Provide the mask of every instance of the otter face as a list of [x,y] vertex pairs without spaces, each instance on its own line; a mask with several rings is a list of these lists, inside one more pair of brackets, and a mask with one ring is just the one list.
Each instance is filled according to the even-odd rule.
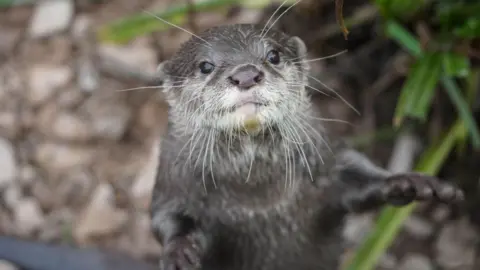
[[164,90],[171,107],[170,113],[175,114],[175,119],[183,122],[182,124],[195,128],[210,127],[230,132],[236,130],[258,131],[278,125],[286,121],[293,121],[309,107],[309,97],[305,88],[308,65],[302,62],[306,54],[306,47],[298,37],[290,37],[282,33],[271,30],[264,36],[261,27],[243,24],[223,26],[209,29],[200,35],[201,39],[194,37],[183,45],[173,58],[159,65],[159,70],[164,80]]

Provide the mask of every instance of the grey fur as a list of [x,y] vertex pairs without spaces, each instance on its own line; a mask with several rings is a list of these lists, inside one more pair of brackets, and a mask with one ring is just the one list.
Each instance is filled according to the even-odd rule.
[[[329,139],[322,128],[318,108],[313,107],[306,89],[308,66],[301,61],[307,52],[301,39],[272,30],[261,40],[261,27],[253,25],[230,25],[211,28],[199,36],[204,40],[193,37],[169,60],[159,67],[170,106],[168,134],[163,139],[155,187],[152,196],[151,214],[153,231],[164,247],[161,269],[244,270],[337,270],[343,249],[342,232],[345,215],[350,211],[366,211],[375,209],[388,202],[393,189],[405,183],[419,191],[430,190],[433,197],[450,202],[460,193],[436,194],[442,186],[433,178],[416,174],[391,175],[339,141]],[[261,121],[261,130],[253,134],[238,131],[238,125],[220,120],[230,113],[222,104],[229,86],[225,79],[232,70],[243,64],[254,64],[266,73],[266,83],[257,90],[264,95],[259,97],[270,104]],[[282,52],[283,63],[274,67],[263,59],[270,48],[276,48]],[[198,73],[198,63],[205,60],[212,61],[218,68],[208,76]],[[416,176],[419,183],[429,182],[419,189],[410,180]],[[422,196],[404,196],[402,205]]]

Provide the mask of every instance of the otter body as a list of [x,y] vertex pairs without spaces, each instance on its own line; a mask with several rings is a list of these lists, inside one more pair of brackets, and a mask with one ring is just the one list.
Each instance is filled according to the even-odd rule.
[[[201,225],[201,231],[196,232],[201,239],[204,230],[212,234],[206,239],[196,240],[208,242],[208,256],[202,259],[202,269],[331,269],[338,264],[339,256],[343,251],[341,238],[344,210],[333,204],[333,200],[326,185],[329,172],[324,169],[334,166],[324,166],[316,159],[313,149],[304,149],[306,156],[312,159],[310,166],[311,174],[315,177],[313,182],[299,154],[290,157],[290,169],[285,166],[285,156],[281,150],[281,138],[276,139],[279,145],[258,142],[256,151],[252,150],[255,158],[247,181],[248,170],[236,172],[232,169],[236,165],[229,163],[241,158],[243,149],[236,153],[230,153],[232,159],[216,160],[213,166],[224,166],[225,170],[218,171],[208,169],[202,173],[202,169],[182,165],[187,161],[188,151],[179,157],[177,163],[171,164],[172,157],[179,155],[178,151],[183,145],[179,141],[177,145],[169,140],[176,141],[177,137],[164,140],[160,162],[159,174],[154,196],[156,207],[164,207],[170,204],[177,204],[183,209],[179,211],[191,225],[193,230]],[[294,179],[285,178],[290,174]],[[219,155],[229,155],[220,151]],[[206,177],[204,185],[202,174]],[[318,149],[325,153],[327,149]]]
[[170,59],[160,65],[159,72],[164,82],[163,89],[170,107],[168,131],[162,143],[156,182],[152,195],[152,226],[154,233],[164,248],[159,268],[166,270],[292,270],[337,270],[343,250],[342,232],[345,216],[350,212],[361,212],[376,209],[386,204],[405,205],[415,200],[436,199],[445,202],[453,202],[463,198],[461,191],[432,177],[415,173],[391,174],[375,165],[364,156],[349,148],[340,141],[330,139],[322,128],[319,111],[311,102],[306,88],[308,67],[304,61],[307,50],[302,40],[254,25],[244,24],[215,27],[193,37]]

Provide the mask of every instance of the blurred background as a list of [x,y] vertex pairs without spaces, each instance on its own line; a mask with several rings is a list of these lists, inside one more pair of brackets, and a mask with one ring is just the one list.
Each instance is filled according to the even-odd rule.
[[[155,168],[152,160],[158,155],[151,146],[159,141],[165,129],[167,107],[156,89],[131,89],[160,83],[155,80],[155,66],[171,55],[190,35],[163,23],[142,11],[146,10],[195,32],[220,24],[241,23],[265,23],[283,1],[187,0],[45,0],[0,0],[0,233],[44,242],[103,247],[123,251],[139,259],[155,262],[161,248],[150,235],[148,209]],[[480,117],[480,3],[476,0],[303,0],[279,19],[273,27],[305,39],[311,59],[322,57],[326,59],[311,62],[313,79],[309,84],[329,95],[314,95],[315,103],[324,110],[325,117],[348,122],[328,122],[329,132],[335,136],[342,136],[381,165],[393,171],[418,170],[454,182],[466,191],[467,202],[460,207],[421,203],[403,208],[389,208],[367,215],[351,217],[345,235],[351,245],[346,255],[346,267],[351,270],[383,269],[414,270],[459,270],[480,269],[480,161],[478,124]],[[342,24],[350,31],[346,41]],[[282,11],[297,1],[289,1]]]

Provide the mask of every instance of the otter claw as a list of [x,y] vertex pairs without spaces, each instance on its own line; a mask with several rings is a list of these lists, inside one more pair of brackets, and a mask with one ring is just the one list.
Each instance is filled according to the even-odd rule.
[[463,201],[464,195],[462,191],[451,184],[442,182],[438,178],[420,173],[403,173],[401,174],[396,174],[386,179],[386,184],[382,190],[383,196],[388,203],[398,206],[403,206],[416,200],[420,201],[435,200],[445,203],[454,203]]
[[195,270],[200,269],[200,257],[197,245],[190,239],[186,237],[180,237],[173,240],[166,245],[164,250],[163,255],[160,261],[160,270]]

